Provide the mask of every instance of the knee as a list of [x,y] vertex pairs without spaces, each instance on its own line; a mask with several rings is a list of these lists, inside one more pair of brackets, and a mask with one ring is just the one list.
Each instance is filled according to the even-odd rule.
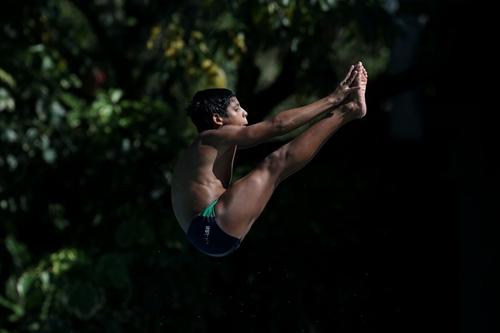
[[284,168],[286,164],[287,155],[286,149],[278,149],[266,157],[264,161],[263,162],[264,167],[271,171],[273,173],[277,173],[281,172]]

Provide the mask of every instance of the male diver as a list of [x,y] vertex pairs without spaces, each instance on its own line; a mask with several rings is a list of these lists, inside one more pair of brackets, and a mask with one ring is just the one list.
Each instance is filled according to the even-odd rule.
[[[243,109],[235,95],[229,89],[208,89],[196,92],[187,110],[199,133],[196,139],[180,155],[173,172],[171,186],[171,197],[175,216],[190,242],[203,253],[217,257],[228,255],[237,249],[265,207],[276,187],[285,179],[302,168],[312,159],[327,140],[342,126],[350,121],[364,117],[367,111],[365,95],[368,78],[367,72],[361,62],[351,66],[346,76],[331,94],[308,105],[280,112],[276,116],[248,126],[247,112]],[[237,149],[256,145],[287,133],[310,122],[319,116],[324,116],[298,136],[269,155],[254,169],[237,181],[231,184],[234,157]]]

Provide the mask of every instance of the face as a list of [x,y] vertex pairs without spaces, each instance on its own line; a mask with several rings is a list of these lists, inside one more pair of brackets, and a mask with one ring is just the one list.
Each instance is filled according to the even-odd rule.
[[241,106],[239,102],[236,97],[232,97],[229,104],[227,108],[227,116],[222,117],[224,125],[230,124],[235,125],[244,126],[248,124],[247,116],[248,114]]

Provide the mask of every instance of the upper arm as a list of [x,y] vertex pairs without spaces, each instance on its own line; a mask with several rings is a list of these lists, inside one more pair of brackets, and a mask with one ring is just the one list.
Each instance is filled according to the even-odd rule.
[[280,129],[278,124],[271,118],[258,123],[247,126],[226,125],[216,130],[208,131],[205,138],[216,144],[247,146],[252,146],[266,141],[280,134]]

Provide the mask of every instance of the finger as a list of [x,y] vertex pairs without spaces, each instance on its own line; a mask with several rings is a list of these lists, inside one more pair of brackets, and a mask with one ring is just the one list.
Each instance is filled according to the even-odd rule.
[[354,81],[357,77],[358,75],[358,71],[356,70],[352,72],[351,78],[350,76],[346,82],[346,84],[350,86]]
[[351,66],[345,78],[341,83],[342,85],[346,84],[348,80],[352,74],[353,71],[355,67],[355,65],[351,65]]

